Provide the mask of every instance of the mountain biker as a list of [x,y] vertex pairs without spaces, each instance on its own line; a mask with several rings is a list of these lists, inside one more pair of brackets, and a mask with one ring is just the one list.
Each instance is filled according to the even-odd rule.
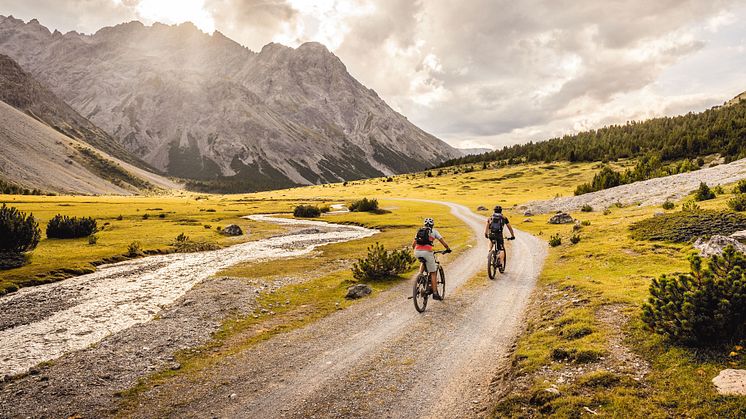
[[424,259],[426,263],[421,267],[420,274],[426,269],[429,274],[432,288],[433,299],[438,300],[442,300],[437,290],[437,268],[433,252],[433,244],[436,238],[446,248],[445,253],[450,253],[451,249],[445,241],[442,236],[434,227],[434,220],[431,218],[425,218],[423,225],[418,231],[411,245],[415,251],[415,257]]
[[499,252],[500,266],[500,272],[504,272],[505,260],[505,251],[503,235],[503,229],[506,225],[512,236],[507,240],[514,240],[515,236],[514,231],[509,223],[508,218],[503,215],[501,206],[495,206],[493,215],[488,218],[485,228],[485,237],[490,239],[490,253],[496,245]]

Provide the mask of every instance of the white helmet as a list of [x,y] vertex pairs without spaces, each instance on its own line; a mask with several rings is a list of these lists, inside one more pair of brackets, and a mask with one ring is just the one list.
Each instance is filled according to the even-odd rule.
[[428,227],[433,227],[434,225],[434,220],[431,218],[425,218],[424,221],[424,225]]

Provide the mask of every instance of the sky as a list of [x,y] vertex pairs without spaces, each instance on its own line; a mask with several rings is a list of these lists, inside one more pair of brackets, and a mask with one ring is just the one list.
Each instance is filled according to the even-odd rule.
[[720,0],[522,0],[422,0],[0,0],[0,13],[27,20],[35,18],[50,29],[93,33],[102,27],[132,20],[173,24],[191,21],[208,34],[216,30],[257,52],[270,41],[296,47],[306,41],[322,42],[344,62],[351,74],[420,127],[458,147],[499,147],[530,141],[537,141],[606,125],[702,110],[717,105],[746,90],[746,1]]

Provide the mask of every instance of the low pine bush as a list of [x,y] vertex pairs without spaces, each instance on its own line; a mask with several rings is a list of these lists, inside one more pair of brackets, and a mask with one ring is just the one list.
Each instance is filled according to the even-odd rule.
[[321,210],[317,206],[307,205],[299,205],[295,207],[295,208],[293,213],[294,217],[303,218],[313,218],[321,216]]
[[348,205],[348,209],[353,212],[374,212],[379,209],[378,205],[378,201],[376,199],[372,199],[362,198],[361,200],[357,200]]
[[735,211],[746,211],[746,193],[740,193],[735,195],[732,199],[728,200],[727,204],[729,208]]
[[33,250],[37,245],[41,237],[41,235],[38,223],[32,214],[26,214],[13,207],[9,207],[4,204],[0,208],[0,252],[21,253]]
[[580,235],[576,234],[573,234],[570,238],[571,245],[572,244],[576,244],[580,242],[581,240],[581,239]]
[[590,204],[586,204],[582,206],[581,209],[582,212],[592,212],[593,210],[592,206],[588,205]]
[[678,343],[694,346],[712,345],[725,341],[738,341],[746,336],[746,257],[729,246],[721,256],[714,255],[708,262],[708,267],[704,269],[702,258],[695,254],[690,257],[691,272],[674,276],[663,275],[651,283],[649,301],[643,305],[642,319],[650,329]]
[[705,182],[701,182],[698,189],[694,192],[694,201],[703,201],[713,199],[715,198],[715,194],[709,186]]
[[134,257],[139,256],[143,254],[142,246],[140,242],[136,241],[134,241],[128,245],[128,247],[126,255],[132,257]]
[[353,277],[358,280],[374,280],[394,276],[405,272],[410,269],[416,260],[408,248],[388,251],[379,243],[369,246],[367,256],[354,263],[352,269]]
[[733,193],[736,194],[746,193],[746,179],[741,179],[734,188]]
[[682,212],[696,212],[701,210],[701,208],[696,202],[692,201],[685,201],[682,205]]
[[9,269],[19,267],[24,265],[29,261],[24,253],[34,249],[40,240],[41,234],[38,224],[32,214],[27,214],[19,211],[13,207],[9,207],[4,204],[0,208],[0,269]]
[[90,217],[81,217],[83,218],[63,216],[58,214],[47,223],[46,234],[48,238],[58,238],[63,239],[85,237],[97,232],[97,225],[95,220]]
[[549,244],[552,247],[556,247],[562,244],[562,240],[559,234],[560,233],[558,233],[551,236],[550,235]]
[[665,241],[674,242],[686,242],[701,237],[708,237],[716,234],[727,235],[746,229],[746,216],[737,212],[729,211],[701,210],[696,212],[684,211],[667,213],[639,221],[630,225],[631,238],[638,240]]
[[662,208],[665,210],[670,210],[674,208],[675,206],[675,205],[672,201],[668,200],[667,200],[662,204]]

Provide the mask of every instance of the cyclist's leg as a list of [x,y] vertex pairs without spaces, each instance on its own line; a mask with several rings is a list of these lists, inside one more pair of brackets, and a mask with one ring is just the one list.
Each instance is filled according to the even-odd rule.
[[498,250],[498,256],[500,261],[500,265],[504,267],[505,261],[505,248],[503,239],[501,237],[496,240],[496,247]]

